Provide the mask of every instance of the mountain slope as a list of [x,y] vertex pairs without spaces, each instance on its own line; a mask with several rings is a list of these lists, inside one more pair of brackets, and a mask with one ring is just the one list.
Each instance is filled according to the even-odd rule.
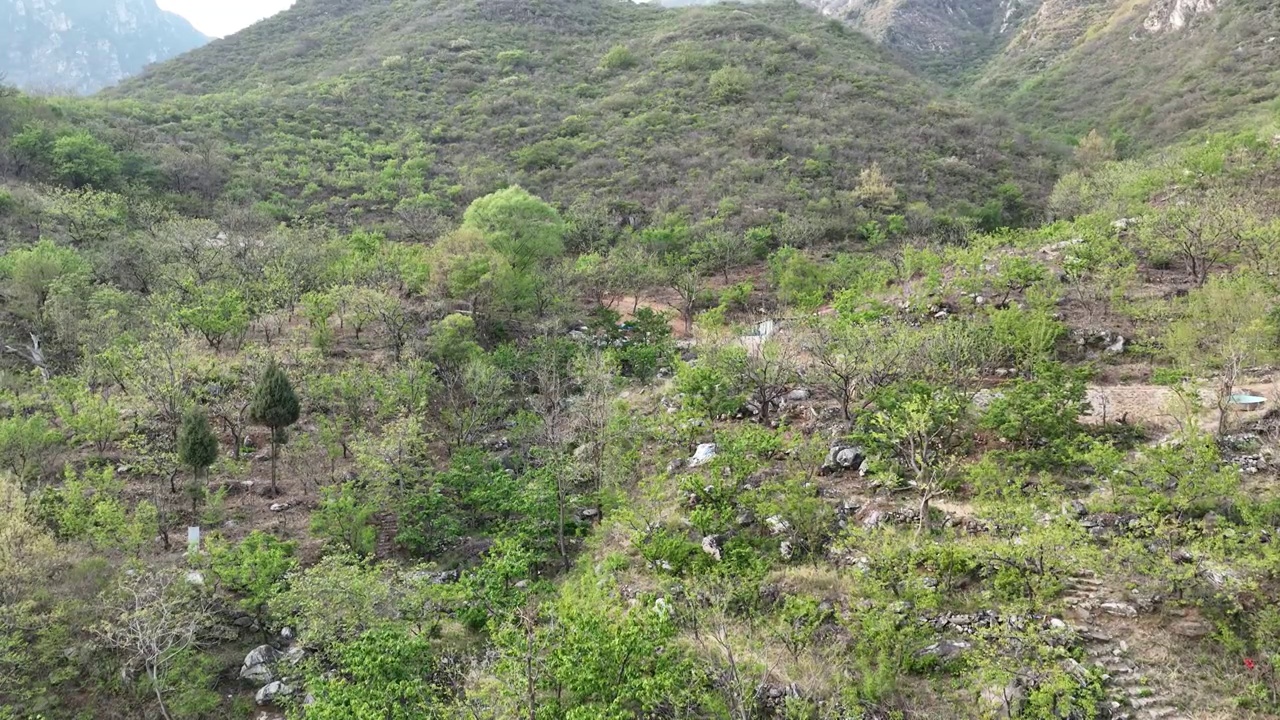
[[937,209],[989,200],[1000,184],[1013,180],[1034,198],[1051,181],[1053,167],[1021,133],[960,103],[941,101],[941,91],[895,64],[890,55],[865,38],[792,3],[673,9],[598,0],[342,2],[311,0],[246,31],[154,68],[109,93],[111,105],[99,107],[105,120],[144,146],[213,143],[227,148],[237,198],[270,198],[282,216],[386,212],[409,198],[453,213],[474,198],[513,182],[567,206],[583,195],[659,213],[683,209],[696,216],[768,218],[775,212],[832,211],[863,169],[878,162],[908,200],[925,200]]
[[1133,141],[1139,147],[1160,146],[1186,133],[1231,118],[1275,97],[1280,90],[1280,6],[1268,0],[805,0],[825,14],[856,27],[903,56],[913,66],[983,106],[1009,108],[1018,119],[1070,140],[1098,127]]
[[1234,117],[1276,97],[1280,87],[1280,6],[1267,0],[1044,0],[1034,15],[1026,20],[1005,50],[985,70],[974,91],[978,101],[1003,104],[1025,120],[1068,134],[1081,134],[1096,126],[1132,137],[1139,146],[1159,145],[1192,130]]
[[902,54],[915,66],[942,80],[953,80],[963,76],[999,51],[1015,34],[1020,23],[1035,10],[1040,0],[803,0],[828,16],[848,23]]
[[10,83],[31,91],[87,94],[113,84],[140,71],[148,64],[164,60],[204,44],[209,40],[178,15],[160,10],[153,0],[0,0],[0,70]]

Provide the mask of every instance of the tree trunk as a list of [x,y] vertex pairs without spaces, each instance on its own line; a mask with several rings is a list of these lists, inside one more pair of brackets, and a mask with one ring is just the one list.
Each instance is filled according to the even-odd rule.
[[566,572],[570,570],[570,565],[567,553],[564,530],[565,526],[565,508],[567,501],[563,481],[558,474],[557,485],[557,498],[558,512],[557,535],[557,542],[563,565]]
[[917,532],[917,537],[923,537],[929,532],[929,519],[930,503],[932,499],[932,493],[926,491],[921,500],[919,508],[920,517]]
[[[536,720],[537,710],[536,678],[534,672],[534,646],[536,625],[532,617],[527,616],[523,619],[526,643],[525,664],[526,686],[528,713],[528,720]],[[527,607],[524,612],[529,613]]]
[[153,690],[155,695],[162,715],[165,720],[171,720],[170,716],[163,700],[158,679],[158,668],[153,664],[148,664],[147,671],[153,685]]
[[276,430],[272,427],[271,442],[271,452],[270,456],[271,472],[271,491],[273,498],[278,494],[277,487],[277,449],[278,443],[276,434]]

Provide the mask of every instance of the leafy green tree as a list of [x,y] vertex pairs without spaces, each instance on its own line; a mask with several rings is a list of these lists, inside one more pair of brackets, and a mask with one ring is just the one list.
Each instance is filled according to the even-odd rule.
[[603,57],[600,62],[600,68],[607,70],[627,70],[636,66],[638,62],[637,58],[631,50],[624,45],[616,45],[609,50]]
[[63,228],[74,244],[82,247],[99,245],[119,236],[127,229],[128,211],[125,197],[114,193],[86,188],[77,190],[51,190],[48,212],[57,223]]
[[463,226],[480,232],[490,247],[507,260],[519,275],[562,255],[564,248],[565,224],[558,212],[550,205],[518,186],[514,186],[474,200],[464,214]]
[[683,407],[690,412],[713,421],[723,416],[731,415],[741,409],[745,396],[743,389],[732,374],[725,372],[724,368],[705,362],[694,364],[682,364],[676,372],[675,387],[680,394]]
[[1276,300],[1262,280],[1249,274],[1240,273],[1213,278],[1178,304],[1176,318],[1168,328],[1163,339],[1165,348],[1180,367],[1196,375],[1213,377],[1218,417],[1218,432],[1225,435],[1229,428],[1231,398],[1245,369],[1268,362],[1276,356],[1274,348],[1275,329],[1272,320]]
[[27,416],[17,415],[0,419],[0,466],[25,483],[37,479],[57,453],[63,442],[63,435],[41,414],[32,414]]
[[70,431],[74,441],[92,444],[99,453],[104,453],[109,445],[121,435],[123,428],[120,407],[110,396],[91,390],[79,381],[61,378],[53,381],[57,398],[54,410],[61,424]]
[[821,305],[826,299],[830,289],[830,281],[825,268],[804,252],[790,247],[783,247],[768,258],[771,279],[781,301],[789,305],[805,309],[814,309]]
[[884,454],[896,462],[920,495],[920,533],[926,532],[929,527],[930,501],[946,492],[951,475],[958,463],[960,450],[967,441],[968,399],[959,389],[919,382],[905,382],[885,388],[875,395],[876,410],[859,417],[860,438],[872,451]]
[[9,143],[10,148],[19,161],[19,168],[46,177],[52,170],[52,154],[53,144],[56,138],[51,129],[43,125],[31,124],[14,134]]
[[594,718],[622,720],[655,712],[660,708],[679,708],[688,713],[698,707],[704,685],[692,660],[673,643],[677,629],[670,615],[656,610],[626,612],[607,602],[603,589],[592,592],[584,587],[551,609],[555,620],[548,625],[553,635],[546,660],[547,674],[544,680],[546,691],[559,687],[563,691],[557,696],[549,693],[545,700],[568,718]]
[[751,89],[752,79],[748,73],[740,68],[732,66],[726,66],[712,73],[709,79],[709,85],[712,98],[717,102],[725,104],[730,104],[738,102],[744,99]]
[[1023,367],[1033,367],[1039,362],[1051,358],[1057,342],[1066,332],[1066,326],[1054,317],[1048,309],[1011,307],[994,311],[991,315],[991,337],[1004,351],[1008,357]]
[[87,132],[83,131],[61,137],[54,141],[51,150],[51,158],[55,175],[60,181],[74,188],[90,186],[101,189],[111,186],[121,173],[122,164],[111,147]]
[[177,440],[177,451],[180,462],[192,470],[192,481],[189,491],[194,513],[198,501],[203,495],[203,488],[200,483],[202,473],[216,461],[218,452],[218,440],[210,428],[207,416],[202,412],[192,410],[188,412],[184,418]]
[[46,303],[58,285],[76,285],[86,283],[92,270],[91,264],[76,249],[59,246],[47,238],[30,247],[11,249],[0,258],[0,277],[4,279],[3,290],[7,300],[7,310],[31,323],[42,323]]
[[300,415],[300,404],[291,383],[282,368],[273,359],[267,366],[256,388],[250,408],[250,417],[256,423],[271,429],[271,474],[273,494],[277,492],[277,458],[280,445],[285,438],[286,429],[297,421]]
[[693,243],[689,250],[696,263],[707,270],[721,275],[726,283],[730,281],[730,272],[752,260],[751,248],[747,241],[746,235],[723,230],[711,232]]
[[372,555],[375,548],[376,534],[373,519],[379,508],[362,492],[349,482],[334,486],[321,487],[321,503],[311,516],[311,532],[354,556],[364,557]]
[[287,576],[297,568],[294,543],[282,541],[269,533],[256,529],[235,545],[219,541],[211,541],[209,549],[211,571],[223,586],[241,595],[239,602],[246,612],[253,614],[261,621],[267,607],[287,586]]
[[219,351],[227,338],[242,338],[249,328],[250,316],[248,304],[240,291],[235,289],[223,290],[201,288],[196,290],[196,296],[177,311],[178,322],[185,328],[193,329],[201,335],[215,352]]
[[992,431],[1021,450],[1033,453],[1035,465],[1049,467],[1066,460],[1073,441],[1083,432],[1078,419],[1087,410],[1086,389],[1086,372],[1068,369],[1060,364],[1046,362],[1037,366],[1032,379],[1019,378],[1005,384],[987,406],[980,419],[980,427]]
[[269,605],[271,616],[296,629],[300,641],[317,648],[335,647],[359,637],[368,631],[384,624],[394,615],[393,593],[396,589],[391,578],[380,569],[339,554],[329,554],[308,569],[293,571],[286,576],[288,587],[276,595]]
[[512,613],[522,606],[539,586],[533,581],[535,568],[541,559],[538,553],[515,536],[497,537],[486,553],[483,563],[464,576],[460,583],[463,595],[458,618],[474,629],[484,628],[491,620],[500,623],[510,618]]
[[444,317],[434,326],[428,346],[430,359],[445,372],[464,367],[468,363],[484,353],[476,340],[477,329],[473,318],[463,314],[454,314]]
[[333,670],[307,679],[307,690],[312,699],[305,707],[292,711],[289,717],[311,720],[435,720],[455,716],[447,712],[442,700],[446,694],[439,671],[436,655],[428,638],[392,628],[377,628],[330,650],[336,666]]

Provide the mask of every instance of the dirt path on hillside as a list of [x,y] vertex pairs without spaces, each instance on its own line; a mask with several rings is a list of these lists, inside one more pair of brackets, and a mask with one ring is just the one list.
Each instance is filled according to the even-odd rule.
[[[1085,394],[1093,411],[1083,417],[1082,421],[1089,424],[1100,424],[1104,422],[1126,422],[1169,431],[1177,430],[1189,417],[1195,417],[1203,430],[1216,431],[1218,419],[1215,394],[1210,388],[1201,388],[1198,392],[1200,408],[1188,407],[1188,400],[1179,396],[1171,387],[1161,385],[1134,384],[1130,385],[1090,385]],[[1258,395],[1267,399],[1261,410],[1247,412],[1233,411],[1232,420],[1235,425],[1259,419],[1280,401],[1280,385],[1273,376],[1247,379],[1238,386],[1237,391]]]
[[686,338],[692,335],[686,331],[684,322],[681,317],[678,309],[677,300],[672,292],[671,297],[654,298],[649,297],[622,296],[609,298],[610,307],[621,315],[621,319],[625,321],[633,319],[635,311],[639,308],[646,308],[655,312],[668,314],[668,323],[674,336],[678,338]]

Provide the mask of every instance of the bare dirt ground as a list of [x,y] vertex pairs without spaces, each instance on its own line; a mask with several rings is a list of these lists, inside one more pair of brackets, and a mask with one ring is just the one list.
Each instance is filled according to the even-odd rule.
[[[1128,422],[1164,432],[1172,432],[1193,419],[1202,430],[1216,431],[1218,419],[1214,392],[1208,388],[1200,388],[1194,396],[1184,397],[1169,386],[1148,384],[1089,385],[1087,392],[1087,398],[1093,411],[1081,419],[1088,424],[1101,424],[1105,422]],[[1235,410],[1231,411],[1230,420],[1233,425],[1246,424],[1258,420],[1280,400],[1280,383],[1275,376],[1246,378],[1235,390],[1264,397],[1267,401],[1260,410],[1247,412]]]

